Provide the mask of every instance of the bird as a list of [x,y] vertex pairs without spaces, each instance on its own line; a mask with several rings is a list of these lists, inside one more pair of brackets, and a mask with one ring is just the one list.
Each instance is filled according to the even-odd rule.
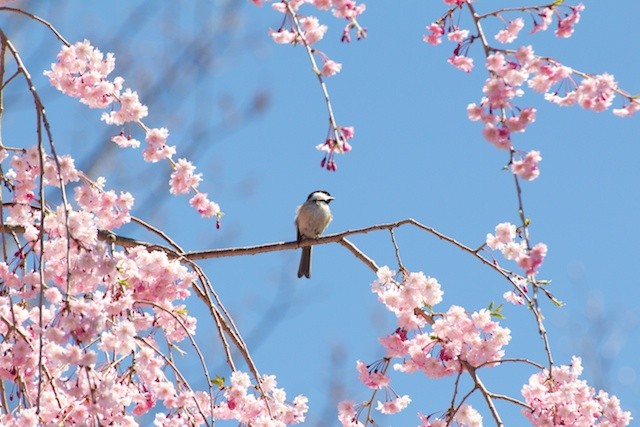
[[[320,189],[309,194],[306,201],[298,207],[296,212],[295,223],[297,231],[297,241],[299,242],[305,239],[318,238],[327,227],[332,220],[332,216],[329,204],[334,198],[326,191]],[[303,276],[310,279],[311,273],[311,259],[312,245],[302,248],[301,257],[297,275],[299,279]]]

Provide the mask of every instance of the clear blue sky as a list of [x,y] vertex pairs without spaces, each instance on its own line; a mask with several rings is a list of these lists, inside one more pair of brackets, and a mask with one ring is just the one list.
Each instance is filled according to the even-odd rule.
[[[163,200],[147,193],[168,180],[167,165],[142,165],[138,155],[122,152],[102,153],[92,176],[103,174],[114,189],[131,191],[140,203],[137,214],[163,229],[187,250],[250,245],[294,239],[294,210],[313,189],[326,189],[336,197],[329,233],[412,217],[472,246],[479,246],[498,222],[517,222],[517,204],[511,176],[501,170],[509,158],[481,138],[481,126],[466,119],[466,104],[480,101],[485,74],[480,46],[472,46],[477,68],[469,76],[446,64],[452,45],[432,47],[422,41],[423,30],[445,10],[443,2],[370,2],[360,22],[370,30],[366,41],[339,44],[342,22],[326,15],[320,17],[331,28],[318,48],[343,65],[343,72],[327,81],[338,123],[356,127],[352,153],[338,159],[338,171],[330,174],[319,167],[322,155],[313,148],[325,138],[327,123],[322,95],[303,48],[271,44],[266,30],[279,27],[281,16],[268,7],[256,8],[249,2],[148,3],[139,1],[79,2],[57,0],[55,8],[44,3],[27,7],[52,22],[70,42],[89,38],[94,45],[117,56],[117,71],[149,106],[148,125],[168,127],[179,156],[187,150],[206,179],[201,188],[220,203],[225,214],[220,232],[187,207],[187,198]],[[561,108],[544,102],[539,94],[527,94],[520,105],[538,108],[537,122],[514,140],[519,149],[542,151],[541,178],[522,187],[533,240],[547,243],[549,252],[539,277],[551,279],[553,295],[567,304],[563,309],[542,303],[556,363],[567,364],[573,354],[583,356],[586,380],[620,397],[624,408],[640,418],[638,279],[638,236],[640,132],[638,118],[622,120],[607,112],[598,114],[576,108]],[[367,400],[370,392],[357,382],[356,359],[370,363],[384,355],[376,338],[395,330],[393,317],[379,306],[369,287],[375,276],[339,244],[315,248],[312,280],[297,280],[298,250],[201,263],[247,340],[260,371],[275,374],[290,396],[306,393],[311,406],[307,425],[336,425],[335,402],[340,399]],[[558,40],[549,32],[527,40],[541,53],[587,73],[611,72],[630,93],[638,93],[640,67],[637,52],[639,4],[636,0],[609,2],[586,0],[582,19],[573,38]],[[82,166],[115,130],[99,122],[99,115],[49,89],[40,72],[56,59],[56,41],[33,23],[3,13],[0,24],[20,49],[43,94],[60,152],[74,153]],[[508,285],[465,253],[416,230],[403,229],[396,233],[405,267],[438,278],[445,292],[441,312],[456,303],[472,312],[500,300]],[[414,401],[401,416],[377,419],[380,426],[417,426],[416,412],[431,413],[447,409],[452,389],[450,380],[431,381],[420,375],[393,375],[393,387],[400,394],[410,394]],[[507,356],[545,361],[535,324],[526,309],[507,305],[503,324],[513,330]],[[527,368],[499,367],[481,373],[492,391],[520,397],[519,390],[532,372]],[[354,243],[380,265],[394,266],[395,255],[387,232],[352,237]],[[197,338],[211,359],[212,371],[226,376],[211,320],[201,317]],[[27,100],[19,110],[6,112],[2,135],[9,145],[19,145],[26,132],[16,130],[22,119],[31,126]],[[237,113],[259,92],[269,94],[267,107],[254,116]],[[500,405],[507,425],[526,425],[512,405]],[[477,1],[479,11],[492,4],[511,6],[523,3]],[[204,41],[195,55],[184,40]],[[190,301],[193,313],[202,311],[198,299]],[[484,405],[477,398],[471,402],[486,416]],[[125,230],[135,237],[147,237],[132,227]]]

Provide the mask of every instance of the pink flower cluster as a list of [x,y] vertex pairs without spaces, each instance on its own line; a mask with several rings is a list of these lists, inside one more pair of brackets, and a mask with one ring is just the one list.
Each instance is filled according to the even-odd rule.
[[501,43],[506,44],[511,43],[517,39],[519,33],[524,26],[524,20],[520,17],[510,21],[506,28],[500,31],[495,35],[495,39]]
[[[349,400],[339,402],[338,407],[338,419],[341,423],[343,427],[366,427],[359,419],[360,412],[365,407],[362,405],[358,405],[354,402]],[[385,402],[377,402],[376,410],[383,414],[388,415],[398,413],[405,409],[412,402],[408,395],[404,395],[402,396],[398,396]]]
[[636,99],[630,99],[626,105],[621,108],[613,110],[613,113],[618,116],[624,118],[633,116],[637,111],[640,111],[640,102]]
[[[197,193],[190,201],[191,206],[195,207],[202,216],[209,217],[216,216],[219,220],[221,213],[217,204],[209,200],[206,194],[196,192],[201,179],[201,174],[194,174],[195,167],[185,159],[180,159],[176,165],[171,159],[176,152],[176,148],[167,144],[169,133],[166,128],[148,128],[142,124],[141,119],[147,116],[149,110],[140,101],[137,93],[128,89],[121,93],[123,80],[120,76],[111,81],[107,77],[115,69],[115,57],[110,53],[105,56],[97,49],[92,46],[88,40],[69,46],[63,46],[58,56],[58,61],[52,65],[50,70],[43,72],[49,78],[52,85],[67,95],[79,98],[81,102],[95,108],[113,107],[113,102],[118,102],[119,108],[102,114],[102,120],[109,124],[121,126],[128,123],[138,123],[145,131],[145,141],[147,145],[141,154],[146,162],[170,161],[174,169],[170,182],[170,194],[182,194],[192,190]],[[121,131],[119,135],[113,137],[112,141],[122,148],[129,147],[136,148],[140,146],[140,142]],[[326,73],[339,72],[339,64],[328,64]],[[312,19],[302,24],[308,28],[315,27]],[[322,29],[316,28],[316,33]]]
[[321,162],[321,167],[325,168],[329,171],[337,171],[337,165],[335,159],[335,154],[338,153],[343,154],[351,151],[352,147],[348,141],[352,139],[355,131],[353,127],[340,126],[337,132],[333,132],[333,127],[330,125],[327,138],[323,144],[317,144],[316,149],[325,153],[325,154]]
[[[266,396],[256,396],[253,391],[257,388],[252,383],[248,374],[237,370],[231,376],[230,380],[231,384],[223,389],[225,400],[216,405],[213,409],[213,419],[224,420],[237,420],[240,424],[270,427],[283,427],[288,425],[301,423],[305,421],[305,415],[308,410],[308,399],[301,395],[296,396],[290,404],[286,402],[286,392],[282,389],[277,387],[277,382],[275,376],[263,375],[259,383]],[[165,423],[160,425],[174,425]]]
[[[499,49],[484,45],[485,52],[493,52],[487,56],[486,65],[490,75],[483,88],[485,96],[479,104],[470,104],[467,109],[469,118],[474,121],[483,121],[483,137],[500,149],[512,148],[511,133],[524,132],[527,126],[535,120],[536,110],[532,108],[520,108],[512,101],[523,94],[522,87],[526,81],[531,89],[543,93],[546,100],[562,106],[577,104],[586,109],[604,111],[610,107],[615,96],[619,92],[617,84],[611,74],[591,75],[577,72],[551,59],[536,56],[530,46],[522,46],[515,51]],[[427,33],[422,40],[432,45],[440,44],[443,36],[457,44],[448,62],[467,73],[473,69],[473,59],[466,55],[472,43],[479,40],[486,44],[485,38],[478,35],[470,35],[468,30],[459,28],[460,19],[455,17],[455,8],[461,14],[464,0],[451,0],[444,3],[454,6],[437,21],[427,26]],[[555,33],[557,37],[570,37],[585,7],[581,4],[574,6],[564,6],[557,2],[549,6],[538,6],[522,9],[533,17],[534,25],[532,33],[547,30],[555,17],[559,23]],[[525,25],[522,17],[507,21],[502,16],[504,11],[482,14],[481,20],[496,16],[506,22],[506,26],[495,35],[495,39],[501,43],[513,43]],[[531,157],[522,164],[515,164],[519,175],[531,179],[537,177],[538,171]],[[630,116],[640,109],[640,102],[625,94],[628,102],[624,107],[614,110],[614,114],[624,117]],[[577,83],[576,76],[582,77]]]
[[443,418],[436,418],[432,419],[432,416],[427,416],[420,414],[419,415],[421,422],[420,427],[447,427],[452,425],[452,421],[457,423],[459,427],[483,427],[482,416],[473,407],[467,404],[462,404],[451,420],[449,414]]
[[58,61],[53,63],[50,71],[45,71],[44,75],[48,77],[52,85],[62,92],[73,97],[80,98],[81,102],[92,108],[104,108],[110,105],[116,98],[120,92],[124,80],[120,77],[116,77],[113,82],[108,80],[108,76],[115,68],[115,57],[110,53],[105,56],[98,50],[93,47],[87,39],[70,46],[63,46],[57,57]]
[[[185,381],[178,381],[162,352],[167,344],[173,348],[195,333],[196,319],[190,315],[184,303],[197,276],[185,266],[162,251],[152,251],[140,246],[118,251],[99,238],[98,230],[112,230],[128,222],[133,199],[129,193],[118,194],[104,188],[104,179],[90,183],[67,156],[60,156],[56,163],[50,156],[44,159],[44,171],[40,170],[39,150],[35,147],[13,154],[4,174],[12,198],[6,202],[9,215],[4,221],[5,225],[24,227],[24,235],[16,237],[14,258],[0,262],[0,282],[4,286],[0,301],[0,333],[4,338],[0,346],[0,377],[13,387],[15,400],[21,402],[20,409],[0,415],[1,425],[89,425],[96,424],[137,426],[136,417],[154,410],[157,425],[202,425],[206,419],[234,419],[243,423],[261,421],[260,425],[281,426],[303,422],[307,407],[306,398],[299,396],[287,404],[285,391],[276,387],[275,377],[262,377],[261,384],[264,397],[255,396],[257,388],[249,385],[248,375],[233,373],[230,385],[212,399],[207,391],[193,391]],[[74,184],[74,199],[77,206],[46,207],[44,221],[40,223],[39,178],[49,187]],[[179,189],[193,172],[188,163],[179,161],[174,186]],[[34,302],[42,289],[45,301],[41,308]],[[36,263],[43,265],[43,276],[31,267]],[[7,150],[0,150],[0,160],[9,160]],[[41,404],[36,416],[36,401]]]
[[514,160],[511,166],[512,172],[521,178],[530,181],[536,179],[539,175],[539,171],[538,164],[542,159],[539,151],[533,150],[526,154],[526,156],[522,159]]
[[[467,107],[468,116],[473,121],[482,121],[485,125],[483,132],[484,138],[500,149],[511,149],[511,134],[517,132],[524,132],[527,126],[536,120],[536,110],[532,108],[519,109],[514,107],[512,100],[524,94],[521,87],[530,75],[526,67],[518,66],[518,62],[509,61],[501,52],[487,56],[486,66],[490,73],[490,77],[486,80],[483,90],[485,96],[479,105],[471,104]],[[520,48],[515,55],[516,60],[527,61],[533,53],[527,48]],[[509,111],[509,116],[502,115],[501,111]]]
[[[272,4],[273,9],[283,13],[286,17],[281,27],[276,30],[270,29],[269,33],[275,43],[284,44],[297,44],[303,42],[310,46],[322,39],[329,28],[325,25],[321,25],[317,17],[297,15],[298,8],[304,3],[309,3],[321,10],[332,9],[335,16],[341,18],[345,18],[350,21],[344,31],[343,40],[350,40],[349,31],[355,24],[355,19],[366,9],[364,4],[356,5],[354,0],[314,0],[310,1],[296,0],[290,0]],[[329,77],[341,72],[342,64],[335,62],[316,49],[311,52],[320,56],[324,64],[318,72],[325,77]],[[358,29],[358,38],[364,37]],[[299,24],[300,32],[296,23],[296,19]],[[292,10],[295,15],[291,16]],[[289,25],[285,26],[288,20]]]
[[406,331],[424,328],[428,322],[428,317],[420,314],[420,308],[432,306],[442,301],[443,294],[437,281],[420,273],[409,273],[400,285],[393,279],[395,272],[384,266],[378,272],[378,278],[372,285],[373,292],[378,294],[380,301],[398,317],[399,329],[394,333],[380,340],[386,349],[388,357],[408,358],[401,364],[394,365],[394,369],[406,372],[423,371],[430,377],[439,377],[452,374],[464,368],[460,362],[468,363],[475,367],[490,361],[498,361],[503,355],[502,347],[510,340],[509,330],[492,321],[489,311],[484,310],[474,313],[469,317],[461,306],[453,306],[440,318],[432,322],[430,333],[418,333],[410,340]]
[[186,194],[193,188],[197,187],[202,178],[202,174],[194,174],[195,167],[192,163],[185,159],[179,159],[176,163],[170,179],[170,192],[173,194]]
[[578,379],[583,370],[580,358],[574,357],[571,364],[552,368],[551,374],[546,370],[531,376],[528,384],[523,386],[522,394],[531,409],[522,411],[534,426],[563,426],[586,427],[620,427],[629,425],[631,418],[630,412],[625,412],[621,409],[619,400],[603,391],[597,392],[583,380]]
[[428,277],[421,272],[408,274],[400,284],[394,280],[395,272],[384,266],[377,271],[378,278],[372,285],[372,292],[376,293],[380,302],[384,304],[387,308],[397,316],[399,325],[404,331],[422,327],[427,323],[424,317],[416,314],[415,309],[427,306],[432,307],[442,301],[443,292],[440,285],[435,278]]
[[565,14],[558,22],[558,26],[555,32],[555,36],[565,38],[570,37],[573,33],[575,25],[579,22],[580,18],[580,13],[584,10],[584,6],[581,2],[578,5],[569,7],[569,13]]
[[130,193],[122,193],[118,195],[112,190],[105,191],[104,186],[105,180],[100,178],[95,185],[87,183],[74,188],[74,198],[83,211],[91,213],[95,216],[95,222],[98,228],[110,230],[115,229],[130,221],[129,211],[132,209],[134,200]]
[[517,230],[515,225],[508,223],[500,223],[495,228],[495,235],[488,233],[486,237],[486,245],[493,250],[500,250],[505,258],[509,260],[515,260],[519,266],[524,270],[526,275],[535,275],[542,264],[547,252],[547,247],[545,243],[540,243],[529,249],[526,246],[526,242],[515,240]]
[[[491,313],[485,309],[469,314],[461,307],[453,306],[444,314],[427,314],[425,307],[430,313],[432,306],[442,301],[442,291],[438,282],[420,272],[404,274],[401,284],[395,280],[396,273],[385,266],[378,270],[377,279],[372,285],[372,290],[386,307],[396,315],[399,326],[394,333],[380,340],[386,351],[386,356],[382,361],[367,365],[361,361],[357,362],[358,379],[367,387],[375,390],[386,389],[387,401],[378,403],[377,409],[383,413],[395,413],[407,407],[411,400],[408,396],[399,396],[390,387],[390,377],[385,373],[394,357],[402,361],[393,365],[396,371],[408,373],[419,371],[434,379],[455,374],[466,370],[470,367],[491,366],[498,364],[504,355],[503,347],[510,341],[510,331],[491,320]],[[339,404],[339,418],[343,426],[363,426],[359,420],[360,408],[352,402],[346,401]],[[455,419],[462,425],[481,425],[481,417],[473,408],[465,406],[458,411]],[[425,417],[422,425],[439,425],[437,420],[430,424],[429,417]],[[429,325],[431,330],[423,331]]]
[[165,128],[153,128],[146,131],[145,142],[147,142],[147,146],[143,151],[143,157],[145,161],[154,163],[163,160],[172,158],[176,151],[175,146],[170,146],[166,144],[169,134],[168,130]]
[[[283,0],[272,4],[273,9],[289,16],[290,10],[294,12],[300,23],[303,33],[298,32],[296,26],[292,24],[289,29],[285,29],[284,26],[277,30],[270,30],[270,34],[272,38],[276,43],[288,44],[293,44],[305,41],[309,46],[323,38],[327,30],[327,25],[320,25],[318,19],[314,17],[305,17],[296,13],[305,2],[315,7],[319,10],[331,10],[334,16],[348,21],[343,31],[342,41],[350,41],[350,33],[352,28],[357,28],[356,35],[358,39],[364,38],[367,31],[357,25],[357,18],[367,9],[365,4],[356,4],[356,0]],[[257,4],[261,5],[262,1]]]
[[461,307],[454,305],[445,313],[433,323],[430,332],[416,333],[413,338],[398,342],[403,337],[397,332],[381,341],[386,348],[389,356],[406,358],[403,362],[394,365],[395,370],[409,373],[420,371],[432,379],[452,375],[465,370],[467,364],[473,367],[486,366],[494,366],[504,355],[503,347],[511,340],[509,329],[501,327],[498,323],[491,320],[491,316],[488,310],[483,309],[470,315]]

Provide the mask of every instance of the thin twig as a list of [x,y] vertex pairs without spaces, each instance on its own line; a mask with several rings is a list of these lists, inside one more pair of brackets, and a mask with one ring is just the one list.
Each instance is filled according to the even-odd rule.
[[70,46],[70,43],[54,28],[52,24],[42,18],[39,17],[24,10],[16,8],[8,7],[0,7],[0,11],[7,11],[23,15],[28,17],[42,24],[48,28],[61,42],[67,46]]

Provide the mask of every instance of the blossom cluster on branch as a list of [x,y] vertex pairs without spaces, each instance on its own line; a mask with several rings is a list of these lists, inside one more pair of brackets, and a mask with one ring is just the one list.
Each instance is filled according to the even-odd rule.
[[[30,147],[0,147],[3,211],[1,215],[3,258],[0,262],[0,351],[0,378],[13,387],[10,402],[0,401],[1,425],[137,425],[141,416],[153,416],[155,426],[210,425],[219,420],[234,420],[246,426],[280,427],[305,422],[309,401],[302,394],[290,400],[273,375],[260,375],[231,319],[199,266],[184,259],[184,252],[166,237],[175,250],[154,250],[141,245],[120,249],[113,242],[114,231],[131,222],[134,200],[131,193],[108,190],[104,178],[93,180],[76,168],[72,156],[57,154],[43,104],[15,48],[0,28],[2,51],[11,53],[18,68],[14,76],[2,82],[2,89],[22,75],[35,102],[38,121],[37,144]],[[481,394],[496,425],[504,425],[493,401],[502,399],[519,406],[532,425],[627,426],[631,419],[616,397],[593,389],[583,379],[580,358],[574,358],[570,365],[554,365],[538,297],[539,292],[556,301],[537,276],[548,253],[544,242],[532,245],[519,180],[531,181],[539,177],[540,150],[517,150],[512,139],[536,121],[536,109],[517,105],[526,87],[544,94],[544,99],[562,106],[576,105],[598,112],[612,107],[615,96],[624,98],[624,105],[613,113],[627,118],[640,109],[640,103],[620,89],[611,74],[587,74],[535,53],[531,45],[510,49],[490,45],[482,23],[488,19],[500,19],[504,25],[492,38],[502,45],[516,42],[526,24],[520,13],[534,18],[531,33],[548,30],[556,22],[556,37],[570,37],[584,9],[583,5],[565,6],[563,2],[477,13],[473,0],[444,0],[448,10],[426,29],[425,42],[437,46],[445,37],[456,46],[447,62],[468,73],[475,68],[469,49],[480,44],[488,74],[480,101],[467,107],[468,118],[483,123],[482,136],[496,147],[509,153],[508,166],[515,180],[520,224],[500,223],[476,250],[463,248],[504,277],[510,286],[503,299],[530,309],[548,357],[547,367],[526,359],[507,359],[504,353],[512,332],[500,323],[502,306],[468,310],[458,305],[436,311],[445,294],[435,278],[405,270],[398,254],[399,274],[388,267],[379,268],[371,288],[382,305],[396,317],[393,332],[379,339],[386,355],[373,363],[356,361],[357,377],[372,395],[368,401],[340,401],[337,417],[343,426],[375,426],[374,411],[387,416],[405,410],[413,399],[393,389],[390,370],[408,374],[421,372],[430,380],[453,376],[455,383],[449,408],[430,408],[428,416],[419,412],[420,427],[481,426],[484,418],[467,400],[474,393]],[[115,67],[115,55],[102,53],[88,41],[63,45],[55,63],[44,73],[54,87],[91,108],[106,109],[101,121],[121,128],[111,141],[120,147],[136,149],[143,144],[131,134],[134,124],[144,131],[143,161],[170,163],[169,194],[195,193],[188,202],[203,216],[221,218],[220,207],[197,189],[203,179],[189,159],[172,160],[178,149],[168,144],[169,132],[165,127],[150,128],[142,121],[150,112],[121,77],[109,78]],[[343,66],[315,47],[329,30],[317,17],[299,12],[306,5],[346,21],[340,40],[363,39],[367,32],[358,21],[366,6],[353,0],[282,0],[271,2],[273,9],[284,16],[279,27],[268,32],[274,43],[303,45],[322,89],[328,109],[329,125],[326,139],[315,147],[325,154],[320,166],[336,172],[335,154],[350,152],[355,128],[337,124],[324,79],[339,73]],[[206,362],[195,341],[196,319],[190,315],[184,301],[193,293],[203,300],[211,314],[227,357],[231,379],[210,378]],[[480,380],[483,370],[519,361],[538,368],[521,390],[524,401],[492,392]],[[174,354],[184,345],[200,357],[206,388],[193,389],[174,362]],[[500,252],[506,260],[515,262],[520,274],[479,255],[488,249]],[[243,357],[249,372],[234,367],[228,339]],[[461,390],[461,376],[468,376],[473,385],[466,393]],[[459,27],[467,15],[471,29]],[[269,1],[252,0],[257,6]],[[455,240],[438,236],[461,247]]]
[[[331,10],[336,18],[348,20],[342,32],[341,42],[351,42],[351,33],[355,32],[358,41],[366,37],[366,29],[359,24],[358,17],[367,9],[364,3],[359,4],[354,0],[281,0],[272,3],[272,8],[284,15],[281,25],[275,30],[270,28],[269,33],[275,43],[281,44],[304,45],[313,69],[317,76],[325,96],[329,119],[329,127],[325,141],[316,145],[316,149],[325,153],[320,166],[329,171],[337,171],[336,154],[344,154],[351,151],[351,145],[348,141],[354,137],[354,127],[337,125],[324,77],[334,76],[341,71],[343,65],[330,58],[327,54],[312,46],[321,40],[328,30],[328,26],[320,23],[317,17],[310,15],[303,15],[298,11],[302,5],[307,4],[321,11]],[[252,0],[257,5],[263,5],[263,0]],[[322,66],[318,67],[316,57],[322,62]]]
[[[0,416],[1,425],[85,425],[96,424],[138,425],[135,418],[154,410],[156,425],[201,425],[208,419],[235,419],[242,422],[269,418],[274,426],[300,423],[307,409],[306,398],[299,396],[288,404],[284,390],[276,387],[275,376],[264,376],[260,382],[262,391],[254,395],[249,376],[239,371],[232,374],[230,385],[220,384],[217,390],[193,390],[184,379],[176,383],[172,377],[180,374],[166,354],[166,342],[173,349],[196,333],[196,319],[189,315],[184,302],[198,276],[189,268],[161,251],[151,251],[141,246],[117,251],[98,237],[98,230],[114,230],[129,222],[133,199],[129,193],[118,194],[104,188],[104,181],[90,182],[67,155],[56,162],[49,156],[41,158],[36,147],[10,154],[0,149],[4,172],[4,182],[11,190],[12,199],[8,204],[4,225],[23,228],[22,237],[15,240],[17,247],[13,256],[0,263],[0,282],[4,285],[0,301],[0,333],[3,337],[0,371],[3,380],[14,384],[19,403],[14,410]],[[69,203],[50,207],[37,197],[41,179],[44,186],[74,185],[75,209]],[[30,266],[30,257],[41,267],[34,271]]]
[[[516,13],[529,15],[534,23],[531,33],[548,30],[556,20],[555,35],[560,38],[571,37],[584,9],[584,5],[564,6],[562,0],[546,5],[498,9],[484,14],[478,13],[473,0],[443,0],[450,8],[437,20],[428,26],[424,41],[432,45],[441,44],[444,37],[455,45],[448,62],[462,71],[471,72],[475,66],[470,51],[474,45],[480,45],[485,55],[485,67],[489,75],[482,90],[484,95],[480,102],[467,105],[468,119],[483,122],[482,136],[496,147],[509,152],[508,166],[515,179],[521,225],[501,222],[474,254],[486,248],[501,251],[505,259],[515,261],[523,273],[518,274],[504,268],[495,259],[494,266],[513,286],[513,290],[503,293],[504,300],[531,308],[544,342],[550,368],[533,375],[522,391],[525,401],[509,400],[526,408],[522,411],[534,426],[567,425],[624,426],[630,424],[630,414],[621,410],[618,400],[601,391],[598,395],[580,379],[579,359],[574,359],[573,368],[554,367],[538,299],[532,296],[542,291],[555,305],[561,305],[536,277],[547,254],[547,244],[530,244],[529,220],[525,215],[519,180],[531,181],[539,177],[540,150],[521,151],[514,147],[513,136],[526,130],[536,120],[536,108],[517,105],[525,87],[544,94],[544,99],[561,106],[577,105],[597,112],[607,110],[619,94],[626,103],[613,114],[627,118],[640,108],[638,100],[620,89],[613,76],[608,73],[593,75],[575,70],[554,59],[535,54],[532,46],[526,45],[511,50],[491,45],[483,21],[495,17],[505,24],[493,37],[500,44],[515,43],[525,26],[523,17],[507,18]],[[490,319],[501,316],[499,307],[467,313],[463,307],[453,306],[444,313],[433,312],[433,305],[440,302],[442,293],[438,282],[421,274],[409,273],[401,266],[402,280],[394,280],[395,273],[385,267],[379,270],[373,289],[379,299],[398,319],[398,330],[381,340],[386,350],[386,358],[368,365],[359,361],[357,367],[361,383],[374,390],[371,399],[358,404],[350,400],[340,403],[338,417],[343,426],[359,426],[376,425],[372,415],[373,401],[379,390],[384,389],[388,398],[376,408],[383,414],[395,413],[406,408],[411,401],[408,395],[400,395],[392,389],[387,371],[393,359],[400,359],[393,366],[396,371],[411,373],[421,371],[431,378],[468,374],[475,384],[475,388],[456,402],[458,396],[457,381],[451,405],[442,415],[419,415],[423,426],[482,426],[482,416],[465,401],[475,390],[483,395],[498,426],[503,424],[492,402],[497,396],[483,386],[477,371],[500,363],[510,336],[509,330]],[[460,27],[466,15],[471,28]],[[560,375],[568,370],[572,377],[566,379]]]
[[[77,98],[83,103],[92,108],[111,108],[110,112],[102,113],[102,120],[108,124],[121,126],[133,123],[138,125],[144,130],[146,146],[142,153],[143,159],[148,162],[170,161],[173,171],[170,181],[170,194],[184,194],[192,191],[196,193],[188,202],[203,216],[220,218],[222,214],[217,203],[209,200],[207,194],[198,192],[197,188],[201,180],[201,174],[194,174],[195,168],[187,159],[179,159],[177,164],[171,159],[176,153],[176,147],[167,144],[169,133],[166,128],[148,128],[141,120],[148,115],[148,108],[141,103],[137,93],[128,88],[122,91],[124,79],[119,76],[110,81],[109,75],[115,68],[115,56],[111,53],[104,55],[87,40],[67,46],[63,46],[57,57],[57,62],[53,63],[50,70],[44,72],[54,87],[69,96]],[[131,136],[130,130],[126,136],[124,129],[111,140],[122,148],[138,148],[141,142]]]
[[[258,374],[237,332],[222,315],[206,279],[197,267],[165,252],[138,245],[120,249],[112,243],[115,230],[132,221],[133,195],[107,189],[104,177],[94,181],[76,167],[70,155],[57,155],[43,103],[15,47],[0,28],[2,52],[10,52],[35,103],[40,128],[36,147],[0,147],[3,192],[2,235],[3,258],[0,262],[0,314],[2,398],[0,405],[0,424],[8,426],[44,425],[108,425],[137,426],[146,413],[157,426],[180,426],[209,425],[216,420],[234,420],[278,427],[303,422],[308,408],[305,396],[297,396],[291,402],[272,376]],[[172,195],[196,191],[190,202],[204,217],[220,217],[219,207],[196,189],[202,177],[185,158],[174,162],[175,147],[167,145],[168,131],[164,128],[148,128],[141,120],[149,113],[133,90],[122,90],[123,78],[108,79],[116,64],[113,54],[104,55],[86,40],[72,45],[64,44],[57,60],[45,74],[53,86],[92,108],[112,108],[101,116],[106,123],[125,127],[134,122],[144,129],[147,146],[141,155],[145,161],[168,160],[173,168],[169,184]],[[194,390],[175,364],[173,354],[185,343],[195,355],[200,351],[195,341],[196,321],[184,303],[194,291],[207,302],[221,334],[225,328],[248,362],[252,376],[234,367],[229,354],[230,384],[222,378],[211,379],[201,354],[202,372],[206,385],[204,390]],[[140,144],[123,131],[112,139],[119,146],[136,148]],[[11,388],[11,400],[5,399],[6,384]],[[73,200],[66,199],[69,191],[73,192]]]

